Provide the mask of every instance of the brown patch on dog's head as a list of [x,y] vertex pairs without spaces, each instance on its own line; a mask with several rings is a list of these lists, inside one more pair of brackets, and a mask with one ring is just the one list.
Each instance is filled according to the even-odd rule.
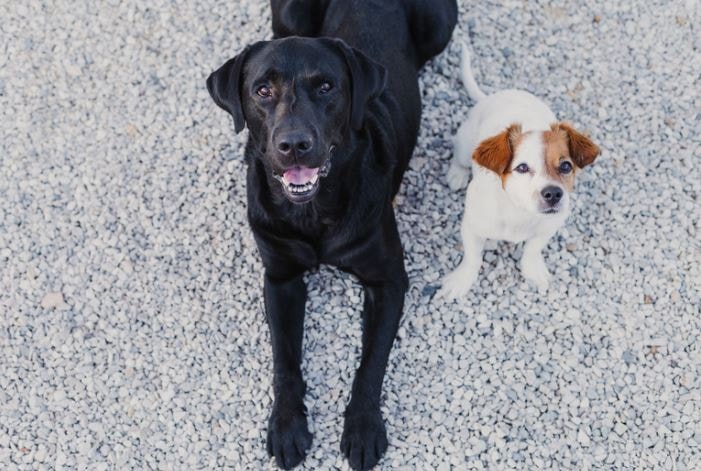
[[599,147],[590,139],[576,130],[568,124],[560,122],[556,123],[551,126],[551,131],[557,133],[562,133],[566,136],[569,155],[577,167],[581,169],[593,163],[600,153]]
[[[568,143],[569,141],[567,134],[564,130],[557,128],[553,126],[550,131],[543,132],[544,166],[546,173],[555,181],[560,182],[565,189],[569,192],[573,191],[575,180],[575,169],[578,167],[571,157]],[[564,162],[569,162],[571,169],[567,173],[560,171]]]
[[508,175],[510,165],[514,155],[515,149],[521,137],[521,126],[518,124],[513,124],[502,132],[483,141],[479,145],[475,150],[472,157],[476,163],[494,172],[502,178],[502,184]]

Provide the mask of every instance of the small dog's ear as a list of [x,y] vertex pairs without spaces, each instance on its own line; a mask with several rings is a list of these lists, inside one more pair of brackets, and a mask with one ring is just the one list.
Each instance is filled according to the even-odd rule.
[[362,126],[367,104],[382,93],[386,86],[387,75],[386,70],[383,66],[368,57],[360,51],[351,47],[346,43],[339,39],[331,39],[336,48],[343,54],[350,73],[350,80],[352,89],[351,106],[351,126],[356,130],[360,130]]
[[577,131],[567,123],[557,123],[550,126],[553,131],[561,130],[565,132],[567,136],[569,153],[574,162],[579,168],[583,168],[593,163],[600,153],[600,149],[591,139]]
[[521,125],[514,124],[499,134],[482,141],[475,150],[472,157],[476,163],[496,173],[501,176],[507,172],[513,158],[514,148],[514,143],[521,133]]
[[240,87],[243,80],[242,74],[243,66],[250,51],[251,47],[247,46],[241,53],[229,60],[217,70],[210,74],[206,82],[207,88],[212,98],[217,105],[232,115],[234,122],[236,134],[240,132],[244,129],[245,123],[245,119],[241,100]]

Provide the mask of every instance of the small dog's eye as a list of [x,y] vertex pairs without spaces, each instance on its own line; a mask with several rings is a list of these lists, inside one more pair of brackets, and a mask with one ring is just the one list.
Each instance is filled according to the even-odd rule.
[[320,86],[318,90],[319,92],[319,94],[325,94],[329,92],[333,87],[331,83],[327,82],[323,82]]
[[272,90],[267,86],[261,86],[257,88],[256,93],[260,96],[266,98],[268,98],[272,96]]
[[519,164],[515,169],[516,172],[521,173],[526,173],[530,170],[527,164],[523,163],[521,164]]
[[560,164],[559,168],[559,172],[562,174],[566,174],[571,172],[572,170],[572,165],[569,161],[565,161]]

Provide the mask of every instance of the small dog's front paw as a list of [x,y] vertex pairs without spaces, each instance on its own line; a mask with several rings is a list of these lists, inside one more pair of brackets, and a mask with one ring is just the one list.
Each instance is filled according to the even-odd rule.
[[477,278],[478,271],[467,269],[461,266],[445,277],[442,281],[442,285],[436,296],[448,300],[456,299],[466,295]]
[[542,257],[527,257],[522,260],[521,266],[522,272],[525,278],[535,284],[539,291],[543,291],[547,290],[550,280],[550,275],[548,270]]
[[460,190],[466,186],[468,182],[468,171],[463,167],[452,162],[446,176],[449,188],[454,191]]
[[274,456],[277,464],[281,468],[288,470],[298,465],[304,460],[312,442],[312,436],[308,429],[307,421],[304,409],[293,409],[282,407],[274,407],[269,420],[267,439],[267,449],[270,456]]
[[388,444],[385,427],[380,410],[356,413],[346,412],[344,427],[341,442],[341,450],[348,460],[351,468],[355,470],[369,470],[375,466],[387,449]]

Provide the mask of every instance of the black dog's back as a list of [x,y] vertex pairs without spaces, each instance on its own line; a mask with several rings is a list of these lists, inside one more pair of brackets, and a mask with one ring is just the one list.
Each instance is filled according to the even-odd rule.
[[273,34],[278,38],[289,36],[336,37],[361,51],[386,68],[388,77],[386,94],[382,97],[395,132],[397,164],[394,177],[393,194],[397,192],[415,145],[420,123],[421,109],[420,91],[418,85],[418,72],[425,62],[441,52],[446,46],[450,39],[457,20],[457,4],[455,0],[272,0]]
[[[343,39],[351,45],[362,50],[372,57],[372,51],[363,47],[363,38],[371,42],[384,41],[383,50],[389,50],[386,43],[394,44],[401,48],[408,38],[413,43],[413,48],[402,48],[401,53],[411,54],[417,69],[444,49],[450,39],[457,20],[458,8],[455,0],[271,0],[273,31],[276,38],[291,36],[331,36]],[[377,38],[370,38],[364,35],[369,31],[380,33]],[[385,11],[384,15],[378,14],[378,10]],[[377,23],[374,27],[367,23]]]

